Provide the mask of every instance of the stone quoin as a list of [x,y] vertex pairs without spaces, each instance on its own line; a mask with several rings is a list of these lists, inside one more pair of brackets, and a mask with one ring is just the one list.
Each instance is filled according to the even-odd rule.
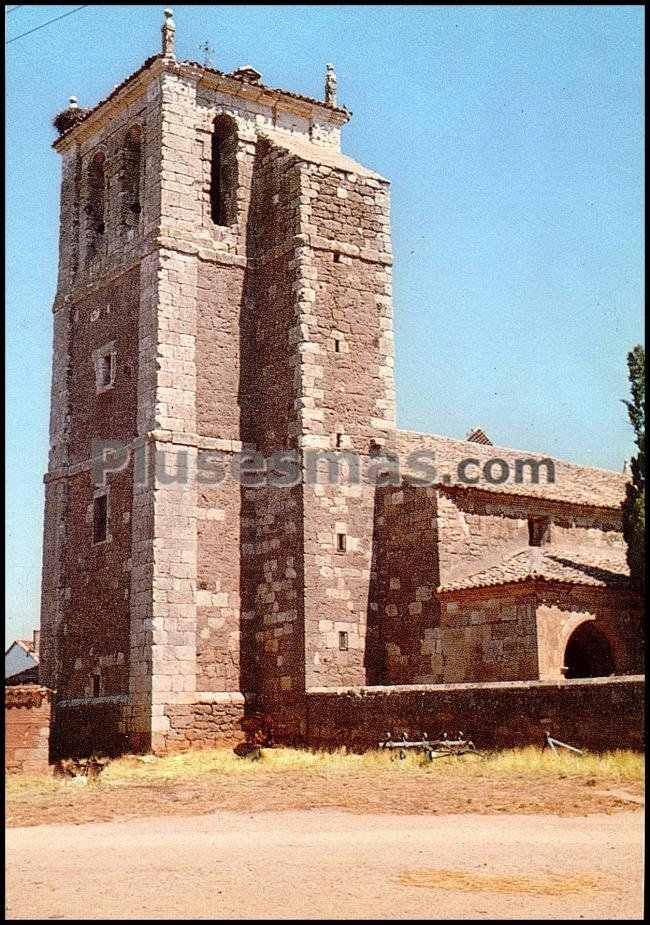
[[[280,742],[309,742],[308,699],[334,716],[333,702],[322,691],[382,686],[381,703],[393,703],[386,686],[547,681],[640,671],[640,601],[627,576],[620,510],[625,479],[619,474],[551,460],[555,480],[518,478],[518,460],[549,466],[543,456],[493,446],[480,428],[466,441],[400,430],[396,427],[389,182],[341,152],[341,130],[350,118],[332,65],[326,65],[323,101],[268,86],[250,64],[229,73],[176,57],[177,34],[171,10],[165,10],[161,49],[93,108],[81,108],[75,98],[55,120],[62,166],[59,275],[55,300],[49,466],[47,470],[41,620],[41,683],[55,690],[57,750],[163,750],[236,742],[258,721]],[[364,471],[378,461],[400,462],[400,476],[385,481],[330,479],[326,459],[309,479],[257,487],[240,478],[206,479],[215,455],[231,470],[244,451],[266,457],[291,450],[302,473],[315,453],[352,452]],[[125,446],[123,460],[98,481],[93,459],[99,440]],[[437,476],[424,485],[406,464],[415,453],[434,454]],[[463,460],[472,460],[472,485],[452,477]]]

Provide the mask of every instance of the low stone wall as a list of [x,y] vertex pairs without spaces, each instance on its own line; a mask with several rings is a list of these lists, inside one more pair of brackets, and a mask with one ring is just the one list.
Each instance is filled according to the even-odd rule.
[[54,760],[64,757],[88,757],[93,753],[100,755],[116,756],[125,752],[137,750],[133,748],[126,731],[126,713],[128,706],[124,697],[100,698],[94,701],[82,700],[61,701],[55,705],[51,753]]
[[130,704],[125,694],[91,700],[84,699],[61,701],[56,704],[51,747],[54,760],[65,757],[87,757],[92,754],[115,756],[130,752],[135,753],[153,751],[157,753],[173,752],[191,748],[233,746],[246,739],[246,718],[250,711],[243,695],[236,693],[207,693],[198,695],[198,701],[190,704],[170,704],[165,708],[168,730],[155,736],[135,734],[129,731]]
[[52,712],[53,692],[47,688],[31,684],[22,686],[10,686],[5,688],[5,769],[10,772],[47,773],[49,766],[49,749]]
[[165,715],[169,721],[169,730],[164,736],[164,741],[153,750],[159,752],[171,752],[193,748],[232,747],[245,740],[246,714],[246,702],[243,694],[233,693],[209,693],[201,696],[200,701],[190,704],[170,704],[165,709]]
[[[235,693],[208,693],[192,704],[170,704],[164,709],[169,726],[152,748],[157,753],[181,751],[191,748],[230,747],[262,732],[277,744],[329,749],[345,746],[359,752],[376,747],[386,734],[428,735],[432,739],[445,732],[453,738],[460,730],[481,749],[543,744],[545,731],[560,740],[596,751],[619,748],[643,749],[644,745],[644,676],[636,675],[582,680],[508,682],[332,688],[312,688],[294,707],[290,727],[265,710],[255,711],[254,699]],[[50,757],[83,757],[95,752],[109,755],[149,750],[149,742],[136,743],[127,735],[126,702],[106,701],[58,704]],[[37,692],[44,688],[10,688],[12,697],[19,691]],[[12,742],[9,717],[7,743]],[[36,717],[30,706],[23,713]]]
[[431,739],[447,732],[451,739],[461,730],[479,748],[543,745],[545,731],[562,741],[597,751],[618,748],[642,749],[644,745],[644,676],[636,675],[600,679],[568,680],[553,683],[537,681],[318,689],[309,690],[306,697],[307,745],[326,749],[345,746],[357,751],[375,748],[387,733],[405,733],[419,737],[424,731]]

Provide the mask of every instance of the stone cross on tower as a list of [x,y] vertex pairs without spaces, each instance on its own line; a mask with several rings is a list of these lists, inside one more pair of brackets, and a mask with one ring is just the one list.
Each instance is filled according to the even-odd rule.
[[162,49],[163,55],[167,58],[175,58],[175,24],[173,20],[173,10],[168,8],[164,10],[165,20],[161,28],[162,38]]
[[325,91],[325,102],[333,106],[336,106],[336,101],[337,81],[333,64],[326,64]]

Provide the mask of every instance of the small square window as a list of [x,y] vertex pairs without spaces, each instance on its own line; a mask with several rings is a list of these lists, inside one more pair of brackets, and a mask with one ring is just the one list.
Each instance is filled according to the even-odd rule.
[[336,538],[336,547],[338,552],[345,552],[347,547],[347,538],[345,533],[337,533]]
[[107,528],[107,495],[100,495],[93,500],[93,543],[96,544],[106,541],[108,533]]
[[339,651],[348,651],[349,647],[348,637],[348,633],[344,631],[340,631],[338,634],[339,644]]

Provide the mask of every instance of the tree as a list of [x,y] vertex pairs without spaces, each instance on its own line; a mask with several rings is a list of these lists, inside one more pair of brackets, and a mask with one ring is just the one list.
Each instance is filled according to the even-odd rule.
[[637,345],[628,353],[627,361],[631,394],[631,400],[624,401],[635,435],[636,455],[632,457],[630,465],[632,481],[626,484],[626,495],[623,505],[623,532],[627,545],[627,558],[632,579],[644,593],[645,581],[645,450],[645,353],[642,345]]

